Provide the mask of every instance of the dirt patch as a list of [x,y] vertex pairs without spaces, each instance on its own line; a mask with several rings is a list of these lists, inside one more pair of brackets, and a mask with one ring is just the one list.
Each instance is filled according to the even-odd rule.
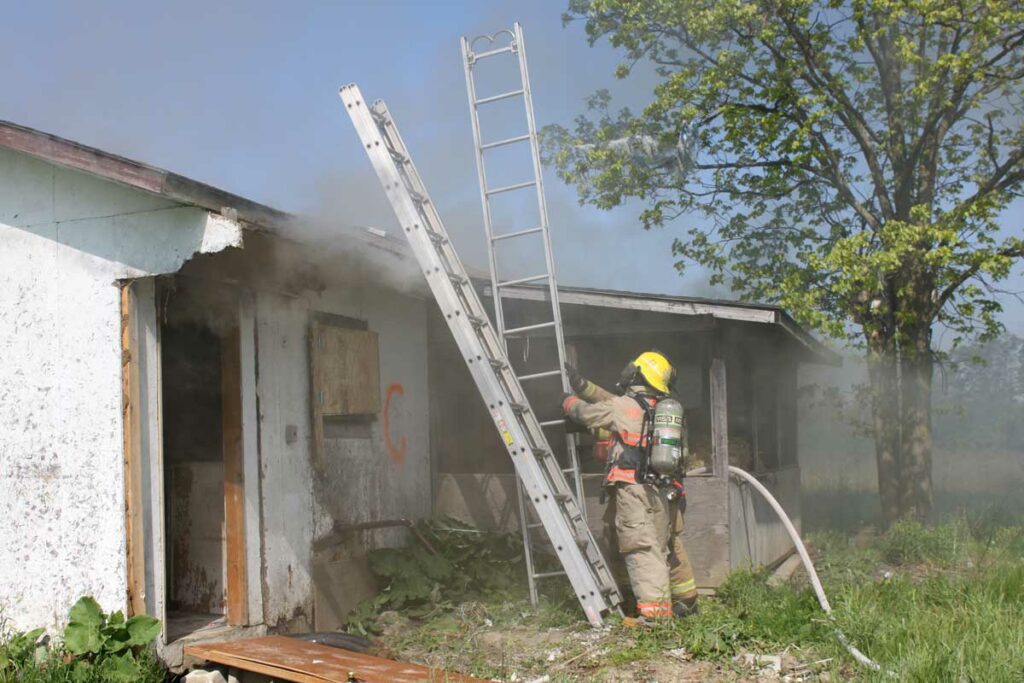
[[[565,681],[629,682],[748,681],[809,681],[828,680],[827,673],[819,678],[793,656],[782,656],[783,667],[776,671],[747,663],[697,660],[681,648],[668,648],[638,655],[635,650],[639,636],[632,629],[616,628],[591,629],[583,625],[547,626],[524,623],[513,625],[495,625],[487,609],[478,603],[462,605],[453,613],[422,621],[411,620],[395,612],[381,614],[379,642],[386,643],[387,656],[510,683],[555,683]],[[538,616],[523,614],[523,622],[534,620]]]

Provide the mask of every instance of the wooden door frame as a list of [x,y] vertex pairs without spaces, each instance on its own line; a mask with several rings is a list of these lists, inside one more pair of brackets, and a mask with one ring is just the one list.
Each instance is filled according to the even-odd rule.
[[240,331],[238,327],[233,327],[221,341],[221,399],[224,481],[226,582],[225,589],[226,614],[228,623],[232,625],[244,625],[248,623],[248,601],[246,559],[245,509],[245,486],[243,444]]
[[[120,303],[122,363],[126,576],[126,605],[128,614],[150,613],[166,624],[166,527],[164,511],[164,487],[162,427],[163,388],[162,384],[156,278],[150,277],[121,282]],[[238,327],[222,345],[222,390],[231,388],[231,399],[225,403],[225,521],[237,542],[228,543],[227,617],[231,625],[255,625],[263,622],[262,563],[260,467],[259,463],[257,339],[255,301],[249,293],[240,290]],[[158,647],[168,643],[163,629]],[[227,428],[228,410],[234,427]]]

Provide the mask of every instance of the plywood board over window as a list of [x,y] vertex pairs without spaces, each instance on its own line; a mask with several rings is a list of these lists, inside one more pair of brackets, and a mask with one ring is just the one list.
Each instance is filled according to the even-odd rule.
[[322,472],[324,463],[323,440],[323,417],[373,416],[379,413],[381,407],[378,337],[376,332],[315,321],[311,326],[310,344],[313,430],[314,434],[314,465]]

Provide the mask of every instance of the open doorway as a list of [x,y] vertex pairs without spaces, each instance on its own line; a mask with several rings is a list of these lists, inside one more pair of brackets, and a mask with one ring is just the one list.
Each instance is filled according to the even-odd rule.
[[244,504],[242,496],[241,411],[238,318],[239,300],[233,291],[182,278],[171,278],[161,281],[158,292],[160,328],[165,549],[165,594],[167,598],[167,642],[199,630],[219,625],[244,623]]

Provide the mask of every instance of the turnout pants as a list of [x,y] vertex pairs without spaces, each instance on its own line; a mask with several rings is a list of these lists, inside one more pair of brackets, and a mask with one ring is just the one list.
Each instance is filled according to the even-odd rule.
[[695,598],[697,593],[692,569],[682,541],[684,518],[678,500],[669,501],[657,487],[645,484],[618,484],[611,488],[610,502],[605,517],[606,533],[613,532],[613,543],[624,562],[640,615],[650,617],[672,617],[672,602]]

